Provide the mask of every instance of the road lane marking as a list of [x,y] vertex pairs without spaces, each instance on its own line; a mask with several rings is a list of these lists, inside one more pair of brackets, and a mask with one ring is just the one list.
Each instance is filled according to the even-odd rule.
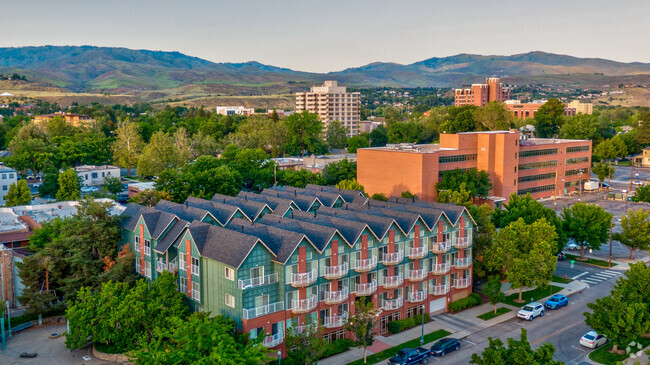
[[583,352],[587,352],[587,351],[581,348],[577,347],[573,345],[571,345],[571,347],[578,350]]
[[604,278],[606,280],[611,278],[612,276],[600,273],[592,275],[595,277],[602,278]]
[[585,275],[589,274],[589,272],[584,272],[571,278],[573,280],[575,280]]
[[582,321],[578,321],[552,333],[533,342],[531,342],[531,345],[533,345],[545,340],[570,328],[582,323],[584,323],[584,320],[580,320]]
[[465,342],[467,342],[474,346],[478,345],[477,344],[471,341],[464,339],[462,340]]

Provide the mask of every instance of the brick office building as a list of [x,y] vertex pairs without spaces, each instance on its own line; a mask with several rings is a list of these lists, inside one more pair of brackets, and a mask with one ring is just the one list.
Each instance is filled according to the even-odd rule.
[[588,181],[591,163],[591,152],[592,142],[588,140],[546,139],[533,138],[524,139],[516,129],[508,131],[476,132],[440,135],[440,144],[415,145],[411,144],[389,145],[382,147],[358,149],[357,154],[357,178],[368,194],[383,193],[389,196],[397,196],[407,190],[417,195],[420,199],[432,201],[436,198],[435,185],[445,170],[462,169],[477,169],[487,171],[494,186],[489,195],[506,198],[513,193],[521,195],[529,193],[536,199],[564,194],[578,189],[579,181]]
[[455,101],[454,105],[457,107],[467,105],[475,105],[480,107],[484,106],[491,101],[504,101],[509,99],[510,94],[508,89],[504,88],[499,78],[487,78],[485,84],[474,84],[469,88],[455,90]]

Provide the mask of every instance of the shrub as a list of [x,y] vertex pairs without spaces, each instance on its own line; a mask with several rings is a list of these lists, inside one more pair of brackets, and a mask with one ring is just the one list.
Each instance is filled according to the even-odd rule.
[[[419,315],[413,316],[415,317],[389,322],[388,327],[389,332],[394,334],[414,327],[422,322],[422,317]],[[424,322],[430,322],[430,316],[425,313],[424,316]]]
[[354,345],[353,341],[349,339],[339,339],[332,342],[328,344],[326,349],[321,358],[324,358],[338,354],[346,351]]
[[481,304],[481,297],[476,293],[471,293],[468,297],[449,303],[449,311],[453,312],[457,312],[471,307],[476,306]]

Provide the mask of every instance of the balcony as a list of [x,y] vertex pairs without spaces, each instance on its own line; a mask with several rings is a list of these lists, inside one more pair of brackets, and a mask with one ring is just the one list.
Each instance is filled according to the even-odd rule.
[[326,266],[325,268],[325,272],[324,277],[327,279],[337,279],[342,277],[348,274],[349,268],[349,266],[347,262],[343,263],[344,264],[333,266]]
[[312,284],[316,281],[317,277],[316,269],[310,272],[302,273],[292,273],[291,278],[291,285],[294,287],[302,287],[307,286]]
[[317,297],[313,294],[312,297],[307,299],[292,299],[292,310],[294,314],[297,314],[309,312],[315,309],[317,304]]
[[382,285],[385,289],[389,289],[398,287],[402,285],[404,280],[403,278],[403,274],[401,272],[399,275],[395,276],[384,276]]
[[279,332],[273,335],[270,335],[264,338],[263,343],[264,346],[268,348],[272,348],[278,346],[283,343],[284,339],[284,332],[280,330]]
[[284,310],[284,301],[278,302],[250,309],[243,309],[243,319],[247,319],[247,320],[255,318]]
[[411,259],[420,259],[424,257],[428,254],[428,251],[426,246],[422,246],[420,247],[413,247],[409,248],[408,253],[408,257]]
[[355,291],[356,295],[361,296],[365,296],[373,294],[377,289],[377,283],[378,282],[374,281],[373,282],[364,284],[356,284]]
[[407,270],[407,279],[413,282],[420,281],[424,280],[427,276],[428,274],[427,270],[423,269],[418,269],[420,270]]
[[366,259],[356,260],[355,264],[355,271],[360,272],[366,272],[371,270],[375,268],[377,264],[377,257],[373,257],[369,259]]
[[394,265],[398,264],[403,261],[404,255],[403,251],[399,251],[394,253],[384,253],[382,256],[382,261],[381,259],[382,264],[387,265]]
[[401,308],[403,304],[403,297],[399,297],[395,299],[384,299],[382,305],[382,309],[386,311],[395,310]]
[[469,257],[461,258],[456,259],[454,265],[457,268],[466,268],[472,265],[472,259],[470,255]]
[[328,316],[324,318],[323,326],[327,328],[335,328],[344,326],[347,322],[348,318],[348,313],[346,312],[342,314],[337,316]]
[[449,241],[444,241],[442,242],[435,242],[431,244],[431,252],[436,254],[440,253],[444,253],[448,252],[451,248],[451,242]]
[[408,301],[412,303],[415,303],[423,301],[427,298],[427,291],[428,290],[424,289],[423,290],[415,291],[409,293],[408,296]]
[[167,270],[167,264],[161,259],[160,259],[156,261],[156,271],[160,273],[161,273],[165,270]]
[[343,302],[347,299],[349,295],[349,291],[347,287],[344,287],[342,290],[338,291],[329,291],[325,292],[324,297],[324,301],[327,305],[338,304]]
[[435,275],[439,275],[444,274],[450,271],[451,267],[451,263],[449,262],[445,262],[447,263],[435,264],[431,269],[432,273]]
[[455,279],[454,282],[454,287],[458,289],[463,289],[469,287],[471,284],[471,278],[461,278],[459,279]]
[[241,279],[238,280],[238,285],[239,289],[247,289],[268,284],[277,283],[278,281],[278,273],[274,273],[265,276],[257,277],[243,280]]
[[431,294],[437,296],[444,295],[448,293],[450,289],[449,290],[449,285],[445,284],[443,284],[435,286],[431,292]]
[[471,239],[467,237],[458,237],[454,242],[453,246],[459,249],[462,249],[470,247],[472,243]]
[[177,258],[175,258],[169,263],[168,267],[169,271],[174,273],[178,271],[178,262]]

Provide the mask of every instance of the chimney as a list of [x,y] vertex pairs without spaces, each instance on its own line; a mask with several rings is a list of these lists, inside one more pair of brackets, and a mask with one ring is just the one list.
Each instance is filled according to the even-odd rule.
[[244,233],[244,226],[242,225],[240,226],[241,230],[241,233]]

